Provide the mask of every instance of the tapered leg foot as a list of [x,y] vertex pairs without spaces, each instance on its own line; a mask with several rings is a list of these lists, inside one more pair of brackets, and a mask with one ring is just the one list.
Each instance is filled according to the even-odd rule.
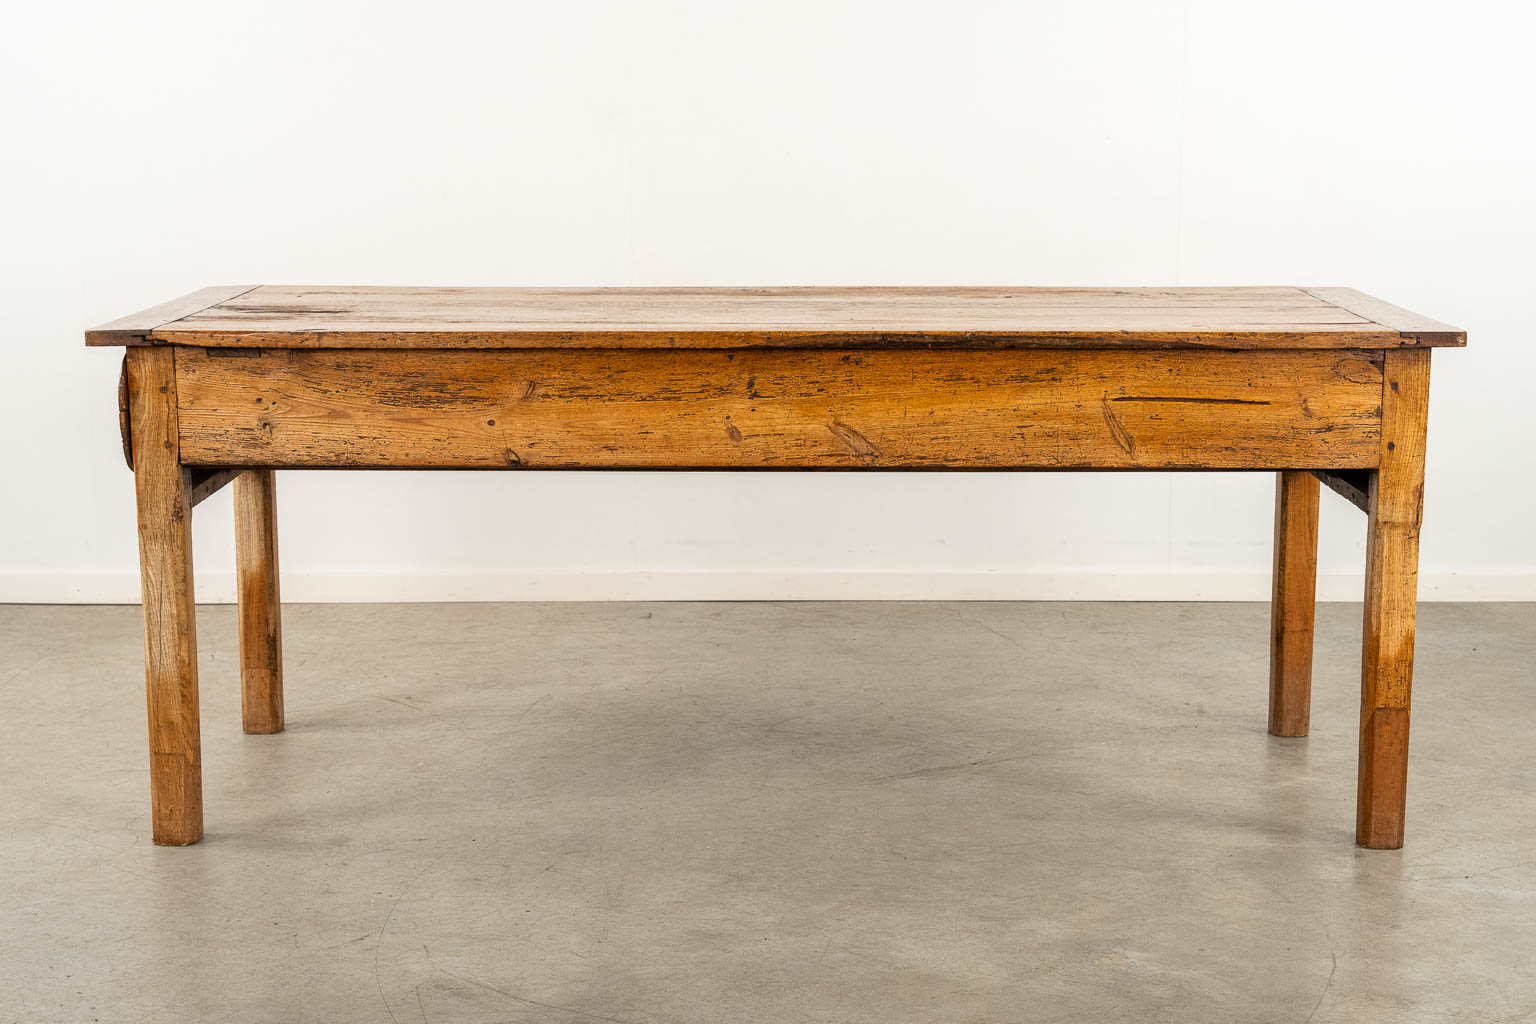
[[1319,481],[1309,472],[1288,471],[1277,474],[1270,664],[1270,686],[1268,727],[1270,734],[1282,737],[1304,737],[1309,729],[1319,503]]
[[276,512],[275,479],[272,470],[246,470],[233,482],[235,511],[243,729],[249,734],[273,734],[284,729],[281,634]]
[[1360,740],[1359,797],[1357,807],[1357,844],[1368,849],[1399,849],[1403,845],[1404,833],[1409,721],[1409,708],[1378,708],[1362,722]]

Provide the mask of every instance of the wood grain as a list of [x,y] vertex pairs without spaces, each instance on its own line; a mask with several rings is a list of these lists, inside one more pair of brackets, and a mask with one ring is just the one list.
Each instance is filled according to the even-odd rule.
[[211,286],[85,331],[85,342],[89,346],[148,345],[151,332],[174,321],[224,301],[230,301],[255,287],[251,285],[234,286]]
[[177,349],[182,457],[192,465],[293,467],[906,469],[1367,467],[1379,459],[1380,353],[1362,352],[889,351],[595,352],[282,350],[232,360],[195,349]]
[[281,624],[279,588],[275,480],[272,470],[247,470],[234,482],[234,501],[243,730],[249,734],[269,734],[281,732],[284,727]]
[[1426,347],[1457,347],[1466,345],[1466,335],[1464,331],[1350,288],[1328,287],[1304,289],[1308,294],[1398,332],[1405,342]]
[[185,845],[197,842],[203,834],[198,689],[191,533],[192,503],[188,475],[179,461],[174,349],[137,347],[128,354],[127,377],[132,428],[145,639],[146,685],[148,707],[153,840],[158,845]]
[[1214,288],[403,288],[260,286],[189,312],[176,306],[174,316],[145,333],[145,325],[166,314],[152,311],[88,333],[88,344],[145,341],[211,347],[260,348],[877,348],[917,347],[1214,348],[1378,348],[1462,343],[1465,337],[1452,329],[1403,331],[1328,300],[1326,291],[1284,287]]
[[1287,471],[1277,474],[1271,631],[1269,733],[1281,737],[1307,736],[1309,727],[1318,532],[1319,480],[1308,471]]
[[1422,512],[1430,359],[1429,351],[1399,351],[1386,354],[1380,468],[1371,475],[1365,595],[1357,817],[1357,843],[1373,849],[1399,849],[1403,843],[1411,688],[1414,656],[1418,551]]

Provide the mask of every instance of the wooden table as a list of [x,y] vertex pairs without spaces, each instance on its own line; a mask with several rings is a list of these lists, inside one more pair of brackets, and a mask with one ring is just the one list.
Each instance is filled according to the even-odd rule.
[[1362,847],[1402,846],[1430,349],[1465,345],[1465,333],[1346,288],[1058,288],[484,289],[235,286],[206,289],[86,332],[87,345],[127,345],[120,399],[124,450],[135,473],[145,629],[153,835],[159,845],[193,844],[203,835],[191,539],[191,508],[226,482],[234,481],[244,730],[278,733],[283,717],[274,468],[1009,470],[1266,470],[1278,472],[1268,731],[1293,738],[1308,733],[1319,480],[1368,513],[1356,838]]

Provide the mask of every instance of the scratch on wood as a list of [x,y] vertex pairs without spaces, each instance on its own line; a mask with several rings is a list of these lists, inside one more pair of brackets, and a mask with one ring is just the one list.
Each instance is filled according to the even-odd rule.
[[218,308],[231,319],[243,316],[258,319],[268,318],[275,319],[290,319],[308,315],[330,315],[345,316],[353,312],[349,307],[329,306],[296,303],[270,304],[253,303],[247,304],[237,304],[232,299],[211,308]]
[[1228,405],[1254,405],[1259,406],[1270,405],[1270,401],[1262,400],[1200,397],[1160,396],[1119,396],[1109,400],[1113,402],[1165,403]]
[[1332,371],[1337,377],[1355,383],[1372,383],[1382,378],[1384,368],[1378,357],[1374,358],[1367,358],[1359,356],[1346,356],[1334,361]]
[[831,433],[839,439],[853,453],[862,457],[877,457],[879,452],[875,445],[853,428],[834,420],[828,427]]
[[1110,401],[1107,397],[1102,402],[1102,411],[1112,437],[1116,444],[1129,455],[1134,456],[1135,450],[1134,440],[1115,413]]

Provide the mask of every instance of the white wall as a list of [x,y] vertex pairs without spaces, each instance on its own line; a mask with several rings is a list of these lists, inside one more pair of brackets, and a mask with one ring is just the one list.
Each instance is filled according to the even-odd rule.
[[[1506,3],[955,2],[563,3],[30,4],[9,11],[0,38],[0,352],[0,600],[138,600],[131,478],[119,455],[114,394],[119,353],[82,347],[82,328],[210,283],[531,284],[1345,284],[1469,329],[1470,348],[1436,355],[1423,560],[1424,597],[1536,599],[1531,381],[1536,362],[1536,87],[1529,6]],[[1011,596],[1266,597],[1273,486],[1268,475],[616,475],[287,473],[280,477],[285,598],[604,596]],[[1363,518],[1325,493],[1322,596],[1356,598],[1363,555]],[[232,548],[227,492],[197,509],[199,593],[227,600]]]

